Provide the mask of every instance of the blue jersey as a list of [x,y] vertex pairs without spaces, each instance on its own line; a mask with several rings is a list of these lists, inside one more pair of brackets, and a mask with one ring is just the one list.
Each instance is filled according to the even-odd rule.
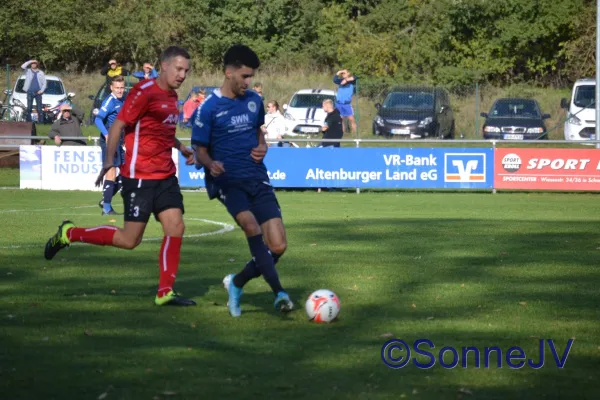
[[103,102],[101,107],[96,116],[95,120],[95,124],[98,128],[103,136],[108,136],[108,131],[112,125],[121,109],[124,102],[124,98],[118,99],[111,93]]
[[261,97],[253,91],[247,90],[244,96],[233,99],[223,96],[218,88],[201,103],[192,116],[192,145],[206,147],[212,159],[223,163],[225,172],[216,178],[212,178],[209,172],[205,174],[208,188],[209,181],[214,179],[214,183],[220,186],[253,180],[269,182],[266,166],[263,162],[257,163],[251,158],[251,150],[259,145],[258,135],[264,122],[265,111]]
[[355,93],[356,81],[359,79],[355,76],[353,81],[347,83],[343,85],[340,83],[344,80],[337,75],[333,77],[333,82],[338,85],[338,89],[336,101],[342,104],[350,104],[352,100],[352,97]]

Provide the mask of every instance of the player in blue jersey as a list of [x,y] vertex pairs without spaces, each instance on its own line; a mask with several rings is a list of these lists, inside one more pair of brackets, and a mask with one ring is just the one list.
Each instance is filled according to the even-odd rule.
[[260,127],[264,124],[265,111],[261,97],[254,91],[248,90],[253,76],[260,63],[256,54],[248,46],[234,45],[224,55],[224,81],[222,86],[205,99],[192,117],[192,144],[196,152],[197,168],[204,167],[207,191],[210,199],[218,198],[243,230],[248,242],[252,258],[239,273],[226,276],[223,281],[229,296],[228,308],[231,315],[238,318],[241,314],[240,297],[247,282],[262,275],[275,295],[274,307],[280,311],[287,312],[293,310],[293,303],[281,285],[275,265],[286,249],[287,241],[280,208],[263,161],[267,151],[267,145]]
[[[125,81],[123,76],[117,76],[112,78],[110,86],[111,90],[111,94],[105,98],[99,111],[95,119],[95,124],[101,133],[100,141],[103,163],[107,158],[107,145],[108,133],[112,125],[121,109],[124,102]],[[102,215],[119,215],[112,207],[111,202],[113,197],[120,190],[120,185],[116,178],[116,168],[120,166],[124,161],[123,146],[123,138],[121,138],[113,161],[114,168],[112,168],[106,173],[103,185],[103,200],[99,203],[103,209]]]

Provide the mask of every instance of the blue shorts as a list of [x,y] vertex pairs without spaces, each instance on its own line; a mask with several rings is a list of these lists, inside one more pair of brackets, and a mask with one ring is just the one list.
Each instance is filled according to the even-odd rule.
[[237,184],[233,184],[224,188],[220,188],[218,197],[219,201],[225,205],[229,213],[234,219],[240,212],[249,211],[253,214],[260,225],[271,219],[282,217],[280,207],[273,188],[268,182],[258,181],[251,181]]
[[349,102],[348,104],[336,103],[336,107],[339,111],[341,116],[344,117],[349,117],[354,115],[352,106]]
[[[123,147],[122,141],[120,141],[116,152],[114,157],[113,166],[116,167],[120,167],[124,162],[125,157]],[[103,164],[106,159],[107,153],[107,145],[106,140],[104,136],[102,136],[99,141],[102,153]]]

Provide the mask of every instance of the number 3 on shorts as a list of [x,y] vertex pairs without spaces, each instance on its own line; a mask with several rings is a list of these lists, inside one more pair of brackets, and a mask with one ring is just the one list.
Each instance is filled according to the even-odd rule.
[[139,206],[135,206],[133,209],[133,216],[135,217],[139,217]]

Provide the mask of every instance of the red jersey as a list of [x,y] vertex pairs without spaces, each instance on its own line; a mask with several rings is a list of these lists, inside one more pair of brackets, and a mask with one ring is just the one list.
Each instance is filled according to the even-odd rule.
[[178,97],[174,90],[165,91],[158,86],[155,79],[140,81],[130,91],[117,118],[126,124],[124,135],[126,148],[125,161],[121,168],[121,175],[133,179],[164,179],[176,174],[176,167],[172,158],[172,149],[175,143],[176,127],[178,122],[179,112],[177,107]]

